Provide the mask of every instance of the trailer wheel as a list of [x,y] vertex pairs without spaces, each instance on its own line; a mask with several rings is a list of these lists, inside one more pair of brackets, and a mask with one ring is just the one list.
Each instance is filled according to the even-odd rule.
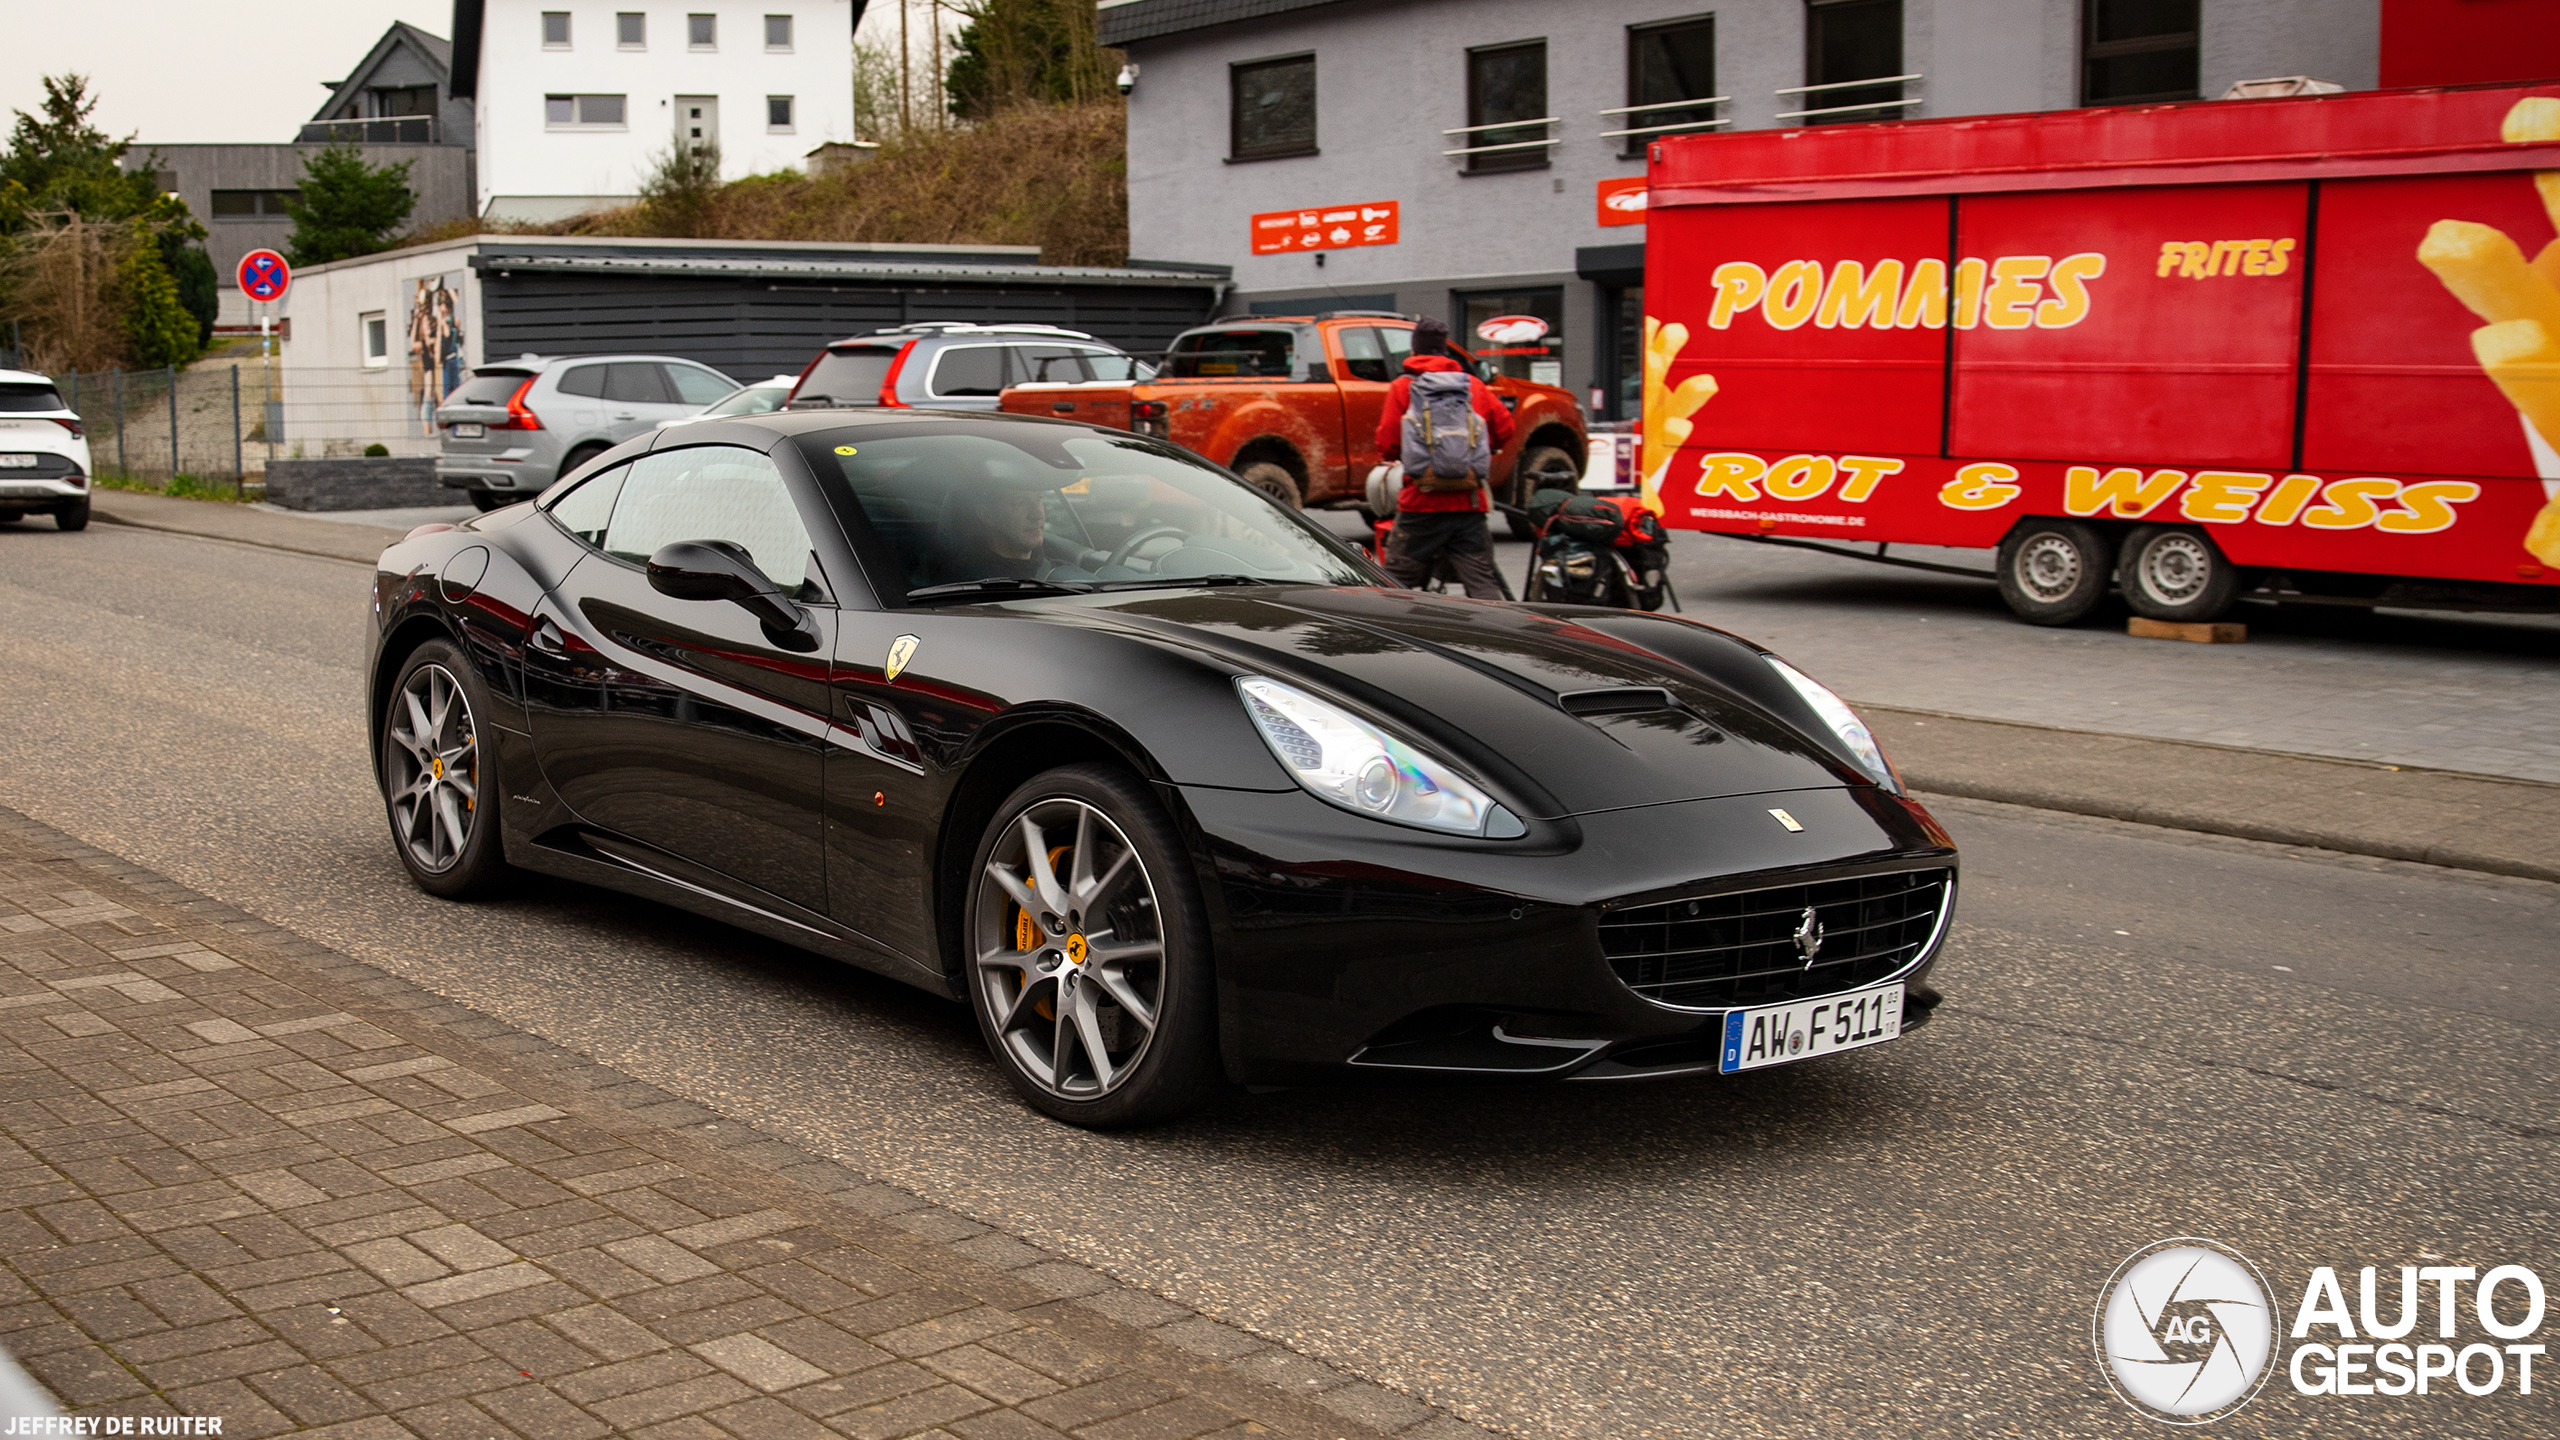
[[2128,606],[2138,615],[2163,621],[2202,622],[2218,619],[2232,608],[2240,586],[2237,569],[2203,531],[2184,526],[2142,526],[2129,537],[2123,553],[2123,589]]
[[2097,526],[2076,520],[2033,518],[2020,522],[2000,544],[1997,563],[1998,584],[2003,599],[2019,618],[2038,625],[2057,626],[2073,624],[2089,614],[2105,596],[2113,566],[2113,549],[2108,535]]

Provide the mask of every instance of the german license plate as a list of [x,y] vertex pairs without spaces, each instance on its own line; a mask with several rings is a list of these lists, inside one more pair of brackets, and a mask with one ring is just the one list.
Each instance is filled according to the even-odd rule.
[[452,428],[452,432],[456,438],[471,439],[483,438],[485,434],[485,426],[479,423],[455,423]]
[[1728,1012],[1719,1070],[1730,1073],[1797,1061],[1897,1039],[1903,1014],[1904,983],[1894,983],[1822,998]]
[[39,462],[39,456],[32,454],[0,454],[0,468],[35,468]]

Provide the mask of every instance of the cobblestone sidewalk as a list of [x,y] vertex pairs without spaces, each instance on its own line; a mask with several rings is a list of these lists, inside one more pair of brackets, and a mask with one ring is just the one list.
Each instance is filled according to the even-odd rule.
[[220,1416],[225,1437],[304,1431],[346,1439],[601,1436],[986,1440],[1172,1440],[1234,1435],[1455,1440],[1488,1432],[1052,1256],[220,905],[0,808],[0,1342],[77,1414]]

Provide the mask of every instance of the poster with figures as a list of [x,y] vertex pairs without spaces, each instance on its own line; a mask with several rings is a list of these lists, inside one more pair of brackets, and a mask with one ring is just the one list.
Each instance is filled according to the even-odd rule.
[[435,435],[434,410],[461,383],[464,363],[465,336],[462,321],[462,274],[454,273],[416,278],[405,323],[411,406],[421,435]]

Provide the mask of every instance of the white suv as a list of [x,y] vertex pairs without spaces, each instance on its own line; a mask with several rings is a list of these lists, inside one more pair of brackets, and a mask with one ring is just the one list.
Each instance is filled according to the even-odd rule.
[[50,513],[62,531],[85,529],[90,517],[91,456],[78,415],[66,405],[49,377],[33,372],[0,369],[0,523],[14,523],[30,513]]

